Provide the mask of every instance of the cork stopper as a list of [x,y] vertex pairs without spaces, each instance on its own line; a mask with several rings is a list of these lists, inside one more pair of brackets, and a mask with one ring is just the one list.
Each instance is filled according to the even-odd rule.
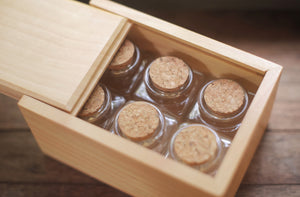
[[118,120],[119,127],[121,131],[125,136],[134,141],[141,141],[146,139],[153,135],[159,126],[160,123],[159,114],[155,108],[151,105],[145,102],[140,101],[138,102],[134,102],[129,104],[124,107],[120,113],[117,122]]
[[240,111],[245,101],[245,93],[243,88],[236,82],[232,80],[226,79],[220,79],[214,81],[208,85],[204,91],[204,100],[209,110],[217,114],[222,115],[229,115],[234,114]]
[[174,150],[179,159],[185,163],[189,165],[199,165],[207,162],[214,158],[216,154],[217,150],[217,143],[215,135],[207,128],[203,126],[190,126],[183,129],[181,131],[176,137],[174,143]]
[[97,85],[90,96],[88,100],[85,104],[81,111],[80,110],[79,116],[84,117],[89,116],[97,112],[103,106],[105,99],[105,93],[103,89],[100,85]]
[[162,57],[158,58],[152,62],[149,72],[150,78],[153,84],[157,89],[168,92],[172,92],[176,91],[182,87],[187,82],[189,75],[189,68],[185,63],[185,62],[178,58],[169,56],[164,56],[166,57]]
[[127,67],[132,61],[134,56],[135,50],[134,44],[130,41],[129,40],[125,40],[122,45],[119,49],[117,53],[114,57],[111,63],[110,64],[109,68],[113,70],[121,70]]

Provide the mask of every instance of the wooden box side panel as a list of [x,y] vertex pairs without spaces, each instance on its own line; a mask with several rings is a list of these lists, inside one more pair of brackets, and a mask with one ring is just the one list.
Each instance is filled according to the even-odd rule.
[[152,151],[130,142],[122,138],[50,106],[29,97],[23,96],[19,103],[20,108],[40,147],[44,153],[82,172],[134,196],[218,196],[218,190],[212,177],[198,172],[190,168],[171,160],[167,159]]
[[179,57],[185,61],[192,69],[200,72],[206,75],[221,78],[229,78],[234,79],[239,82],[242,86],[246,88],[252,92],[256,92],[257,88],[260,84],[262,80],[264,75],[260,73],[226,60],[218,56],[210,54],[198,48],[188,45],[152,30],[146,28],[139,25],[133,25],[128,35],[129,38],[134,41],[141,50],[142,51],[147,53],[149,51],[157,57],[162,56],[174,56]]
[[265,130],[267,126],[278,87],[280,76],[282,71],[282,67],[278,67],[272,69],[267,72],[257,92],[256,96],[253,101],[231,145],[231,146],[222,162],[216,177],[217,184],[223,187],[223,196],[234,196],[251,161]]

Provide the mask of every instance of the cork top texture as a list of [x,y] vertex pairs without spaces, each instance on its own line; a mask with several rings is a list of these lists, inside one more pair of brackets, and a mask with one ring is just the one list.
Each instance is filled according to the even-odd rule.
[[125,136],[134,141],[140,141],[144,140],[148,138],[155,133],[160,124],[160,121],[159,114],[155,107],[154,107],[146,102],[138,101],[139,102],[134,102],[127,105],[122,109],[117,120],[121,131]]
[[105,93],[103,89],[100,85],[96,85],[96,86],[92,93],[79,114],[79,116],[81,116],[82,117],[91,115],[96,112],[103,106],[105,99]]
[[213,112],[220,115],[229,115],[234,114],[240,111],[245,101],[245,93],[243,88],[236,82],[232,80],[226,79],[220,79],[214,81],[208,85],[204,91],[204,100],[208,108]]
[[162,57],[158,58],[152,62],[149,72],[150,78],[154,86],[158,89],[164,91],[172,92],[176,91],[182,87],[187,82],[189,75],[189,68],[186,63],[182,60],[178,58],[169,56],[164,56],[166,57]]
[[130,65],[132,61],[134,56],[135,50],[134,44],[130,41],[129,40],[125,40],[122,45],[119,49],[117,53],[114,57],[109,67],[110,69],[115,70],[121,70],[125,68],[129,65]]
[[214,158],[216,154],[218,148],[216,138],[214,134],[207,128],[203,126],[198,125],[196,126],[190,126],[183,129],[181,131],[176,137],[174,141],[174,150],[179,159],[185,163],[189,165],[199,165],[207,162]]

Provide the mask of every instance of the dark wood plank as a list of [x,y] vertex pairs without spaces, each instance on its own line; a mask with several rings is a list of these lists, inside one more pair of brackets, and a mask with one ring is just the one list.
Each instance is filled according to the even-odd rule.
[[300,152],[299,154],[300,146],[300,131],[275,131],[273,132],[267,132],[263,138],[261,143],[254,157],[244,178],[242,183],[253,184],[300,184]]
[[238,197],[285,197],[299,197],[300,195],[300,185],[241,185],[236,195]]
[[236,46],[230,42],[237,41],[248,42],[247,46],[251,46],[252,41],[260,41],[260,43],[271,41],[273,42],[273,46],[276,46],[278,42],[295,41],[299,41],[299,34],[300,30],[299,23],[299,14],[297,11],[293,12],[248,11],[224,11],[220,10],[216,11],[205,11],[203,10],[193,11],[171,10],[161,11],[157,9],[143,9],[143,11],[157,17],[191,30],[217,40],[223,42]]
[[84,196],[91,197],[126,197],[129,196],[121,192],[103,184],[99,183],[99,184],[84,185],[70,184],[0,184],[0,196],[3,197],[48,197],[80,197]]
[[8,97],[4,95],[0,94],[0,131],[4,129],[27,129],[28,127],[24,119],[17,106],[17,101]]
[[[282,3],[281,1],[263,0],[258,0],[246,1],[242,3],[238,0],[215,1],[211,2],[211,1],[200,0],[194,1],[196,0],[182,0],[172,1],[172,4],[168,1],[153,0],[151,1],[129,0],[130,1],[118,0],[112,0],[138,9],[145,9],[154,8],[161,11],[172,10],[191,10],[195,11],[202,10],[258,10],[256,9],[263,10],[294,10],[300,7],[300,3],[296,0],[289,0],[288,3]],[[79,0],[83,2],[88,2],[88,0]]]
[[300,129],[300,103],[297,101],[278,101],[274,103],[274,105],[268,127],[269,127],[269,131],[273,131],[279,129],[285,129],[286,131],[293,130],[297,130],[300,132],[299,127]]
[[[0,184],[0,196],[7,197],[21,197],[25,196],[36,197],[53,197],[51,196],[60,197],[69,197],[67,196],[78,197],[85,196],[92,197],[96,197],[100,196],[105,197],[122,197],[129,196],[119,191],[101,184],[92,185],[94,184],[87,185],[65,184]],[[236,196],[239,197],[281,197],[285,196],[294,197],[300,197],[300,185],[242,185],[239,189]]]
[[31,182],[38,183],[79,183],[84,184],[89,183],[93,184],[97,183],[97,181],[73,169],[44,155],[39,148],[32,135],[29,131],[25,132],[21,131],[8,131],[4,132],[0,132],[0,182],[15,183],[27,183]]

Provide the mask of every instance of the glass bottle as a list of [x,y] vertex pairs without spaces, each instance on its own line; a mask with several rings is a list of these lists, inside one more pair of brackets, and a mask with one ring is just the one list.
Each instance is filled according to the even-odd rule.
[[130,101],[121,109],[120,109],[115,118],[114,123],[113,129],[114,133],[136,143],[160,153],[164,154],[170,136],[176,127],[177,123],[176,119],[162,112],[159,108],[152,104],[144,101]]
[[172,137],[169,144],[169,157],[175,160],[197,169],[204,172],[212,174],[214,173],[219,165],[221,160],[223,156],[223,145],[217,133],[212,129],[202,124],[190,124],[186,123],[181,125],[181,126],[175,133]]
[[114,92],[119,94],[123,94],[125,96],[129,95],[136,87],[139,80],[142,76],[141,74],[144,69],[144,61],[141,61],[141,54],[139,49],[134,43],[127,39],[126,39],[120,48],[102,77],[101,82],[105,84]]
[[89,98],[79,113],[79,117],[89,122],[99,126],[106,129],[110,128],[112,121],[111,119],[113,115],[117,110],[120,107],[125,103],[125,101],[124,97],[116,95],[115,94],[110,92],[110,91],[105,85],[101,84],[97,84]]
[[245,114],[248,106],[249,100],[247,91],[238,83],[236,81],[229,79],[217,79],[209,82],[203,86],[198,97],[198,100],[195,106],[189,115],[189,119],[195,120],[203,123],[213,128],[218,131],[225,132],[233,132],[238,129]]
[[135,92],[135,96],[139,99],[142,99],[156,104],[177,118],[181,119],[191,106],[192,102],[195,100],[195,96],[192,94],[195,92],[198,85],[201,84],[204,78],[203,74],[199,72],[195,72],[182,60],[176,57],[168,56],[156,58],[146,69],[144,75],[144,79]]

